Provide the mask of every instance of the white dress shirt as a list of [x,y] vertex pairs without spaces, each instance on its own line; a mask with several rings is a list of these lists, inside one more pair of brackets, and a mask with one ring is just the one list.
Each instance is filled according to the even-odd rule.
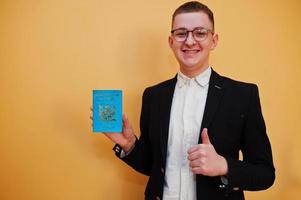
[[170,118],[168,142],[165,179],[163,196],[163,200],[196,200],[196,175],[192,173],[189,166],[188,155],[187,151],[194,145],[198,144],[201,130],[200,130],[202,122],[207,95],[208,91],[209,81],[211,74],[211,69],[209,66],[204,72],[193,78],[189,78],[180,72],[177,74],[177,81],[173,97]]

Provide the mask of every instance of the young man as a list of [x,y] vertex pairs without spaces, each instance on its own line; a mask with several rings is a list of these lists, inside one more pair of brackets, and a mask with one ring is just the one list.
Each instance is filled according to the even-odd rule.
[[[128,119],[123,115],[123,133],[107,133],[106,136],[116,143],[114,150],[118,157],[139,172],[149,176],[149,180],[145,192],[145,199],[184,200],[204,200],[223,199],[240,200],[244,199],[243,190],[262,190],[271,186],[275,178],[275,170],[273,164],[270,143],[266,132],[264,120],[262,116],[257,85],[235,81],[217,74],[209,65],[209,54],[216,46],[218,42],[218,36],[214,31],[214,19],[213,14],[207,6],[197,2],[189,2],[180,6],[173,14],[172,29],[169,39],[169,44],[180,66],[177,76],[171,79],[146,89],[144,93],[140,123],[141,131],[141,137],[137,139]],[[239,161],[239,150],[243,155],[243,160]]]

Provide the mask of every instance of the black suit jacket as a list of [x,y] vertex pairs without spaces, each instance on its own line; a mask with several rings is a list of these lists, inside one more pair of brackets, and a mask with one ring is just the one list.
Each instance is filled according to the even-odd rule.
[[[197,175],[197,199],[202,200],[224,200],[222,199],[240,200],[244,199],[243,189],[252,191],[265,189],[269,187],[273,184],[275,177],[275,170],[273,165],[271,147],[266,131],[265,125],[261,110],[257,85],[235,81],[219,75],[213,70],[210,79],[208,92],[202,124],[201,130],[206,127],[211,141],[218,153],[226,158],[228,166],[228,175],[227,173],[228,184],[226,187],[221,184],[220,177],[213,177]],[[173,95],[177,79],[176,77],[159,84],[148,88],[144,92],[140,122],[141,134],[139,140],[137,140],[134,148],[129,155],[121,159],[129,165],[139,172],[149,176],[149,178],[145,192],[145,199],[162,199],[164,182],[170,113]],[[118,157],[120,157],[120,149],[117,144],[114,149]],[[243,156],[243,160],[239,160],[239,151],[241,151]]]

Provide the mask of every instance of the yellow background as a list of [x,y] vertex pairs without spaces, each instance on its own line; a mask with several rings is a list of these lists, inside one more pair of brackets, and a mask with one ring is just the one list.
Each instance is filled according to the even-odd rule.
[[[104,135],[91,133],[90,110],[92,89],[122,89],[124,93],[124,110],[133,124],[139,136],[138,126],[142,92],[145,87],[174,76],[177,70],[177,64],[167,44],[172,12],[184,1],[170,0],[154,0],[150,1],[132,0],[121,1],[87,0],[0,0],[0,7],[0,200],[59,200],[142,199],[147,178],[135,172],[116,158],[111,149],[113,145]],[[204,2],[214,11],[216,19],[216,30],[220,35],[220,43],[211,58],[211,64],[215,70],[224,75],[237,79],[258,84],[260,89],[261,101],[269,135],[272,145],[277,177],[274,185],[271,189],[261,192],[246,192],[247,199],[291,199],[300,199],[301,181],[301,151],[300,147],[301,135],[300,123],[301,110],[300,106],[301,98],[300,80],[301,70],[301,45],[300,34],[301,4],[299,0],[205,0]]]

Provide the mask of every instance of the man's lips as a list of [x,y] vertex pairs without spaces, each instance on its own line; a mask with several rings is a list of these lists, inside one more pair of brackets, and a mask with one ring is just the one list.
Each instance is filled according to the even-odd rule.
[[186,54],[195,54],[199,52],[201,51],[197,49],[192,50],[188,49],[190,50],[186,49],[183,49],[182,52],[184,52]]

